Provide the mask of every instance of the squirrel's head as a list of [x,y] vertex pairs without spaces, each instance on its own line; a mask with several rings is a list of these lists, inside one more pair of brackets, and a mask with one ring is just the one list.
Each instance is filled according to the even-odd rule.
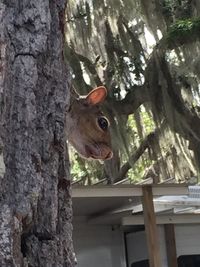
[[99,105],[103,103],[107,95],[107,91],[105,87],[101,86],[96,88],[91,91],[87,95],[72,99],[70,109],[67,116],[68,140],[77,151],[81,155],[86,158],[98,159],[103,160],[110,159],[113,154],[111,147],[111,140],[109,128],[110,126],[109,120],[105,117],[100,108]]

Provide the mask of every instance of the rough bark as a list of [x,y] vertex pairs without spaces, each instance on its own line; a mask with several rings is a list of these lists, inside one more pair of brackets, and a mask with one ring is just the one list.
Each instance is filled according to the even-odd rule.
[[63,58],[63,22],[66,0],[17,0],[0,0],[0,29],[1,69],[1,132],[5,170],[4,176],[0,180],[1,184],[0,189],[0,267],[19,266],[41,267],[62,266],[74,267],[74,260],[72,242],[72,232],[71,217],[72,219],[70,188],[68,155],[65,140],[65,114],[69,100],[68,74]]

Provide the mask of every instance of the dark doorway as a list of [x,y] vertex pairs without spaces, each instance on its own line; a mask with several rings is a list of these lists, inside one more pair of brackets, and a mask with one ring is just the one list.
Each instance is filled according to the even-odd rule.
[[149,267],[149,261],[147,260],[144,260],[134,263],[131,264],[131,267]]
[[178,267],[200,267],[200,255],[186,255],[182,256],[179,256],[178,259]]

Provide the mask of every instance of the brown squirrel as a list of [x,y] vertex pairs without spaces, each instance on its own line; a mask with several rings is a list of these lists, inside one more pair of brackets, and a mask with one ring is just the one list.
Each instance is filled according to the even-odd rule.
[[71,102],[69,110],[67,114],[68,141],[77,151],[80,155],[86,158],[105,160],[112,158],[113,153],[111,147],[111,140],[109,128],[110,124],[108,119],[104,116],[99,106],[99,104],[103,103],[107,95],[107,91],[105,87],[101,86],[94,89],[84,96],[81,96],[74,92],[71,95]]

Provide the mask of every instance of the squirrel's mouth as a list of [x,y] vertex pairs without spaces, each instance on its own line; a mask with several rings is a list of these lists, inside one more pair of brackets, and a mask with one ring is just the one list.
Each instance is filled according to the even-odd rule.
[[85,150],[88,158],[91,158],[99,160],[107,160],[112,158],[113,154],[113,153],[110,147],[107,145],[103,143],[94,143],[96,144],[86,145],[85,146]]

